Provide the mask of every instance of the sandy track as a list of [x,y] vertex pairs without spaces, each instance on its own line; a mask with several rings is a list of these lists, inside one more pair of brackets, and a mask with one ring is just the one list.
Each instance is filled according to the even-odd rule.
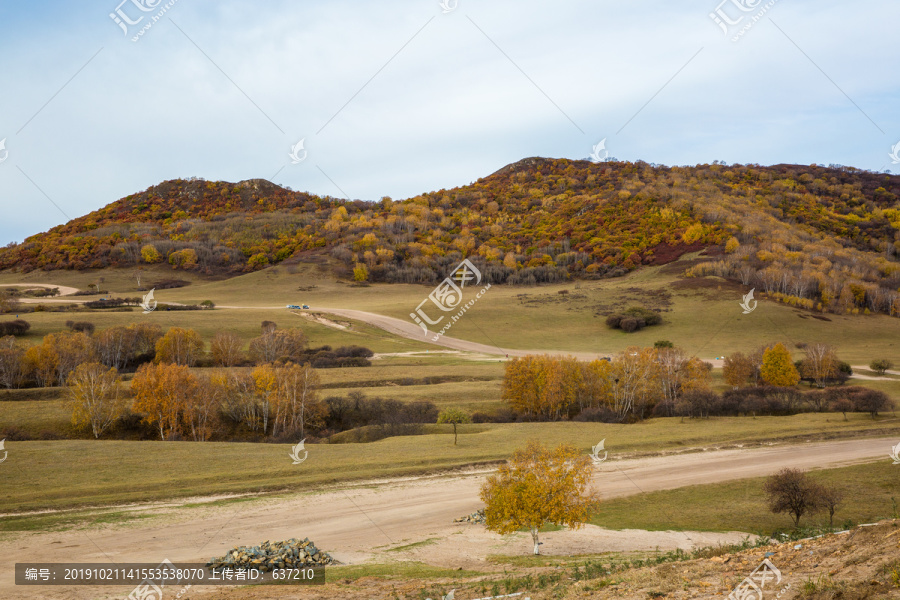
[[364,322],[399,336],[456,350],[492,355],[524,356],[530,354],[540,353],[572,355],[581,360],[592,360],[606,356],[606,354],[596,353],[562,352],[558,351],[505,349],[497,346],[462,340],[444,335],[434,341],[435,333],[424,334],[422,329],[413,322],[359,310],[316,307],[311,307],[311,310],[332,314]]
[[[61,296],[67,296],[75,294],[79,291],[77,288],[52,284],[34,283],[20,283],[16,284],[0,284],[1,287],[35,288],[58,288]],[[59,302],[62,301],[46,298],[23,298],[18,300],[23,303]]]
[[[453,519],[480,508],[478,493],[484,474],[388,482],[368,487],[265,499],[254,503],[171,510],[147,523],[55,533],[23,533],[5,544],[7,550],[0,559],[0,598],[96,598],[117,593],[117,588],[16,588],[11,585],[14,562],[160,562],[164,557],[176,562],[202,562],[237,545],[254,545],[263,541],[307,536],[344,563],[358,563],[373,558],[386,560],[411,559],[452,567],[484,566],[484,558],[491,553],[527,553],[529,546],[526,534],[501,537],[474,525],[452,523]],[[651,491],[765,475],[787,466],[804,469],[839,466],[888,458],[889,449],[897,440],[881,438],[705,452],[604,462],[595,469],[594,485],[604,498],[622,497]],[[560,554],[683,548],[740,540],[742,533],[722,534],[686,532],[609,531],[595,526],[576,531],[564,530],[543,535],[545,554]],[[435,542],[404,552],[383,554],[388,548],[431,539]]]

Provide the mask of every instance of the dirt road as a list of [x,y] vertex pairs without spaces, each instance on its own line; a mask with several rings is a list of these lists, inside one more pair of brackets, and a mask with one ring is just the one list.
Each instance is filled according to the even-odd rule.
[[[74,294],[79,290],[76,288],[51,284],[31,283],[21,283],[19,284],[0,284],[0,287],[14,287],[27,289],[40,288],[57,288],[60,292],[59,296],[66,296]],[[20,299],[21,302],[25,303],[46,301],[46,299],[39,299],[33,298],[31,299]]]
[[571,355],[581,360],[594,360],[608,355],[599,353],[563,352],[558,351],[505,349],[497,346],[462,340],[446,336],[440,336],[436,338],[435,332],[424,333],[422,329],[413,322],[358,310],[317,307],[311,307],[311,310],[335,315],[364,322],[396,335],[410,339],[433,344],[456,350],[492,355],[524,356],[529,354],[542,353]]
[[[101,598],[121,592],[115,588],[37,588],[33,591],[11,586],[14,562],[159,562],[166,558],[174,562],[202,562],[237,545],[255,545],[265,540],[309,537],[344,563],[359,563],[370,559],[393,560],[416,560],[443,566],[483,568],[488,554],[515,554],[529,551],[527,534],[500,537],[477,525],[452,523],[453,519],[473,512],[481,506],[477,493],[485,473],[382,482],[352,488],[261,499],[250,503],[160,510],[152,520],[123,525],[52,533],[23,533],[8,541],[0,563],[0,598]],[[604,498],[622,497],[644,492],[765,475],[787,466],[805,469],[839,466],[888,458],[889,448],[897,441],[883,438],[693,453],[640,459],[610,460],[597,466],[593,484]],[[679,532],[615,531],[589,526],[578,531],[563,530],[543,535],[545,554],[562,554],[684,548],[738,541],[743,534]],[[422,541],[428,542],[407,550],[390,549]]]

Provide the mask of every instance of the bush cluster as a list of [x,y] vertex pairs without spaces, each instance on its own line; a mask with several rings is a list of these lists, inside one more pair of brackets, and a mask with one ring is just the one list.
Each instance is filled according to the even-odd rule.
[[301,361],[308,362],[315,368],[366,367],[372,365],[368,359],[375,354],[369,349],[364,347],[352,345],[339,347],[333,350],[328,345],[317,348],[306,350]]
[[30,328],[30,324],[22,319],[17,319],[12,321],[6,321],[0,322],[0,337],[9,335],[18,336],[22,336],[26,334]]
[[[662,402],[655,406],[653,416],[676,416],[698,418],[714,416],[747,416],[754,415],[777,416],[791,415],[803,412],[857,412],[868,413],[874,417],[881,411],[892,409],[895,403],[883,392],[859,386],[841,386],[803,393],[791,387],[765,386],[757,386],[729,390],[721,394],[708,390],[694,390],[686,392],[676,403]],[[593,409],[587,409],[575,420],[601,420],[589,418]]]
[[662,316],[657,312],[643,307],[635,306],[627,309],[623,312],[609,315],[606,319],[606,325],[613,329],[620,329],[628,333],[640,330],[646,326],[656,325],[662,322]]
[[323,435],[334,435],[339,433],[352,431],[351,435],[341,435],[329,441],[337,443],[374,441],[395,435],[412,435],[421,433],[422,425],[435,423],[439,412],[436,406],[431,401],[417,401],[406,403],[396,400],[377,397],[369,398],[360,392],[352,392],[346,396],[329,396],[324,399],[327,410]]

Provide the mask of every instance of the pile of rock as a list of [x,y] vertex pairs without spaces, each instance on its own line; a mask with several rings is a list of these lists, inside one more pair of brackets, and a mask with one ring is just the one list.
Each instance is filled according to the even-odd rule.
[[485,515],[485,509],[480,509],[480,510],[460,518],[454,519],[455,523],[466,522],[480,524],[484,524],[486,520]]
[[263,572],[268,572],[277,569],[322,566],[334,563],[334,559],[327,553],[318,549],[307,537],[301,541],[293,538],[285,541],[273,542],[266,541],[258,546],[250,547],[236,547],[222,557],[210,559],[206,566],[211,569],[217,570],[222,569],[243,570],[255,568]]

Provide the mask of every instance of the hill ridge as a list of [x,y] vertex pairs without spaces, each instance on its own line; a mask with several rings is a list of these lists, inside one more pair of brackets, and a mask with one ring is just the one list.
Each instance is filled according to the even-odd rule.
[[44,270],[122,267],[165,261],[177,269],[195,269],[202,273],[246,272],[317,253],[336,259],[338,275],[372,281],[434,283],[465,256],[471,259],[492,283],[530,284],[618,276],[644,265],[672,261],[685,251],[714,246],[709,260],[688,275],[715,275],[754,285],[800,307],[839,312],[881,312],[900,315],[900,177],[839,166],[705,164],[687,167],[616,161],[599,162],[527,156],[465,186],[424,193],[404,200],[347,200],[295,191],[258,177],[234,183],[196,178],[168,180],[114,202],[94,212],[0,250],[0,269]]

